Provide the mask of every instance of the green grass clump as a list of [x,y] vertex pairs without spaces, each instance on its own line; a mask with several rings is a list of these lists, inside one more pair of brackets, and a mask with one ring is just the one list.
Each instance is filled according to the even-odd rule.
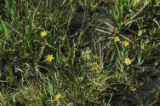
[[[159,53],[159,39],[160,29],[159,22],[160,12],[159,10],[160,4],[159,0],[139,0],[135,1],[127,0],[101,0],[97,2],[96,0],[80,0],[76,1],[72,0],[41,0],[37,1],[25,0],[4,0],[3,5],[0,4],[0,87],[0,105],[41,105],[39,106],[47,105],[62,105],[66,106],[79,105],[104,105],[108,106],[116,104],[114,98],[118,95],[122,95],[123,99],[130,94],[136,94],[138,88],[143,85],[143,79],[148,78],[145,75],[145,71],[143,66],[148,65],[158,66],[160,61],[158,51]],[[143,105],[142,101],[137,96],[135,104]],[[120,101],[126,100],[125,98]]]

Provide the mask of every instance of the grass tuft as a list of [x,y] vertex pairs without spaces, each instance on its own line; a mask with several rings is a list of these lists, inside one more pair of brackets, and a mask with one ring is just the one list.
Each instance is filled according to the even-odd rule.
[[[143,97],[148,91],[143,94],[139,93],[141,89],[150,78],[150,73],[154,73],[154,69],[158,69],[160,62],[159,56],[160,26],[160,12],[159,10],[160,4],[159,0],[99,0],[80,0],[76,1],[72,0],[41,0],[37,1],[26,0],[5,0],[0,2],[0,87],[0,105],[37,105],[41,106],[46,105],[52,106],[57,105],[65,105],[69,106],[76,105],[99,105],[112,106],[121,104],[126,106],[139,105],[148,105],[158,103],[159,95],[159,88],[155,87],[154,92],[156,99],[152,95],[151,100],[146,101]],[[160,86],[158,82],[156,86]]]

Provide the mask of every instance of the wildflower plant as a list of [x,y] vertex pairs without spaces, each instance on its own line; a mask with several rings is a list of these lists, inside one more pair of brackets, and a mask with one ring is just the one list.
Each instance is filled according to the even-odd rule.
[[120,39],[117,35],[116,37],[115,35],[114,40],[115,43],[120,41]]
[[[51,106],[90,105],[102,105],[107,106],[112,105],[112,100],[114,104],[113,96],[119,95],[119,91],[125,91],[122,96],[127,98],[130,90],[136,91],[139,80],[142,75],[145,81],[144,73],[139,74],[140,70],[146,71],[143,64],[151,64],[155,63],[158,67],[160,63],[159,54],[160,30],[159,23],[160,21],[159,0],[132,0],[52,0],[41,0],[38,2],[35,0],[1,0],[0,3],[0,82],[0,104],[4,106],[9,105],[31,105],[40,106],[44,105]],[[142,105],[150,106],[151,104],[143,104],[143,101],[136,105]],[[61,93],[55,93],[59,91],[63,92],[63,97]]]
[[57,100],[61,98],[63,96],[59,93],[55,95],[54,99]]
[[47,36],[47,32],[46,31],[42,31],[40,34],[42,38],[43,37]]
[[132,61],[128,58],[126,58],[125,57],[124,62],[126,65],[130,65]]
[[126,48],[127,47],[129,46],[129,42],[125,40],[124,42],[123,40],[123,44]]
[[52,54],[48,54],[46,57],[46,61],[48,62],[52,62],[54,58]]

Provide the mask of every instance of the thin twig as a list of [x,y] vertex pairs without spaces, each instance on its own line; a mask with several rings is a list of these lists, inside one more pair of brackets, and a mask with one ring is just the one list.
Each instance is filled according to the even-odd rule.
[[133,19],[141,13],[150,2],[152,0],[148,1],[144,4],[144,5],[142,9],[139,10],[141,11],[138,11],[132,18],[131,16],[131,21]]
[[111,33],[105,31],[97,28],[94,30],[105,33],[110,35]]
[[11,25],[4,21],[1,21],[11,28],[18,34],[22,37],[23,34],[11,26]]

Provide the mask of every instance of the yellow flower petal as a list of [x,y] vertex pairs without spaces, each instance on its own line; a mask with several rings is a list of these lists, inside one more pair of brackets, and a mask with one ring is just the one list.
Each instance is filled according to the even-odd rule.
[[124,62],[126,65],[130,65],[131,64],[131,60],[129,58],[125,58]]
[[51,62],[52,62],[53,58],[54,59],[53,55],[49,54],[46,56],[46,61]]
[[47,36],[47,32],[46,31],[42,31],[40,35],[42,36],[40,37],[44,37]]
[[129,46],[129,42],[128,41],[124,41],[123,44],[125,47]]
[[55,94],[55,98],[54,96],[55,100],[56,100],[60,99],[62,96],[59,92],[56,96]]
[[119,37],[117,36],[114,37],[114,41],[115,43],[119,41],[120,41]]

